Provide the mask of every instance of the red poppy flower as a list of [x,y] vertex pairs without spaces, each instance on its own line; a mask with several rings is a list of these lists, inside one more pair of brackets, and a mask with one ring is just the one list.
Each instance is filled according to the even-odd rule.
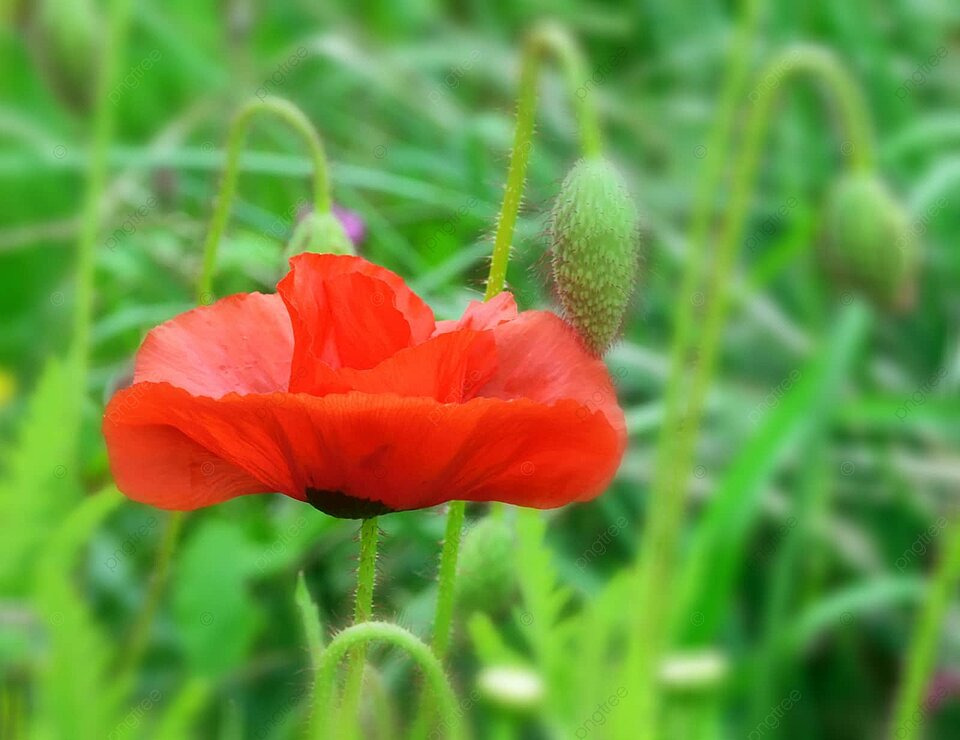
[[609,485],[627,445],[624,419],[605,365],[587,353],[571,327],[545,310],[518,313],[513,297],[506,292],[485,303],[472,302],[460,320],[435,322],[432,311],[396,274],[356,257],[307,253],[294,258],[276,294],[238,294],[182,314],[150,331],[137,355],[133,385],[116,393],[106,409],[103,428],[116,485],[130,498],[164,508],[189,510],[251,493],[280,492],[333,515],[353,518],[431,506],[450,500],[498,501],[547,509],[596,496]]

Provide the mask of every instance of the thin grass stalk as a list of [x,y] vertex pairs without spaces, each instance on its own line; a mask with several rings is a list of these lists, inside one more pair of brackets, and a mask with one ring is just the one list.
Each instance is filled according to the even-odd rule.
[[[711,382],[716,356],[729,305],[729,288],[733,267],[741,244],[751,193],[755,185],[760,153],[776,99],[788,80],[802,73],[814,77],[838,103],[849,145],[852,168],[865,169],[873,163],[872,144],[865,104],[858,89],[831,55],[814,47],[796,46],[775,57],[762,71],[748,115],[744,140],[732,177],[732,194],[706,293],[706,310],[691,383],[682,393],[690,400],[684,410],[678,402],[668,403],[652,492],[651,520],[641,553],[638,580],[640,599],[634,631],[635,653],[633,675],[636,684],[639,740],[657,737],[659,695],[656,674],[668,642],[671,595],[675,568],[677,542],[685,508],[686,494],[706,394]],[[671,385],[678,384],[677,376],[671,376]],[[680,298],[693,302],[695,295]],[[774,78],[777,84],[764,84]]]
[[960,584],[960,517],[955,517],[951,525],[944,533],[945,545],[921,610],[907,656],[903,679],[896,702],[890,737],[894,740],[917,740],[926,721],[929,709],[924,702],[926,688],[933,674],[937,657],[937,649],[951,599]]

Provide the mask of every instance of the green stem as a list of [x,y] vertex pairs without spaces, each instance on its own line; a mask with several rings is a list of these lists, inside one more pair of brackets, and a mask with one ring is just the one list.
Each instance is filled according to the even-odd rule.
[[533,144],[534,121],[537,103],[537,87],[542,56],[552,53],[563,67],[570,94],[575,103],[580,132],[582,154],[587,157],[600,155],[602,148],[602,139],[599,119],[588,95],[578,96],[578,91],[588,78],[583,58],[573,40],[558,25],[546,24],[533,30],[525,40],[522,52],[520,81],[513,147],[509,164],[505,191],[498,219],[485,298],[489,300],[504,289],[513,233],[522,200],[527,168]]
[[314,209],[317,214],[330,212],[331,201],[327,162],[322,140],[317,131],[303,112],[296,106],[288,101],[273,97],[267,97],[262,100],[252,100],[242,107],[231,124],[226,145],[226,161],[224,173],[204,247],[202,270],[198,285],[198,303],[208,302],[212,295],[212,281],[218,246],[227,222],[238,179],[241,150],[252,120],[259,114],[269,114],[280,119],[301,135],[307,145],[313,164],[313,183]]
[[[448,505],[448,510],[443,544],[438,572],[438,589],[432,639],[432,648],[435,654],[441,661],[445,658],[450,642],[455,601],[457,567],[466,503],[462,501],[451,501]],[[420,738],[424,736],[429,723],[433,718],[435,711],[434,703],[431,695],[422,695],[411,733],[411,738]]]
[[944,534],[946,538],[946,544],[920,615],[907,657],[905,673],[897,701],[890,737],[894,740],[915,740],[926,718],[926,709],[923,705],[924,692],[934,671],[939,639],[951,598],[960,583],[960,517],[958,517]]
[[405,629],[392,623],[376,622],[366,622],[346,629],[338,634],[330,643],[320,659],[317,674],[318,690],[315,696],[316,701],[313,711],[315,716],[321,718],[315,738],[327,738],[336,736],[329,731],[329,720],[332,716],[331,701],[336,669],[343,656],[349,651],[353,654],[356,650],[365,649],[367,643],[374,641],[383,641],[394,645],[406,651],[420,667],[438,702],[442,725],[445,729],[444,737],[458,738],[463,736],[460,714],[458,710],[456,698],[440,662],[427,645]]
[[127,647],[123,652],[123,661],[119,670],[121,675],[133,669],[137,666],[145,651],[149,639],[151,626],[162,597],[168,576],[171,559],[184,521],[184,512],[175,511],[170,513],[156,557],[146,597],[136,622],[131,631]]
[[[711,381],[719,342],[727,315],[732,270],[740,246],[749,203],[758,168],[760,148],[764,140],[774,102],[789,78],[804,73],[820,81],[837,102],[847,134],[843,149],[851,154],[851,166],[865,168],[874,160],[865,106],[854,84],[830,54],[812,47],[796,47],[780,54],[766,66],[750,96],[751,100],[742,152],[735,163],[731,197],[708,285],[706,308],[693,376],[689,389],[682,382],[682,374],[672,374],[658,454],[658,463],[652,488],[649,530],[641,552],[638,583],[642,608],[637,611],[635,651],[631,670],[637,684],[640,740],[657,736],[658,695],[656,682],[657,668],[667,646],[671,588],[674,578],[676,547],[686,502],[686,493],[705,397]],[[682,322],[692,320],[690,305],[696,304],[696,283],[685,283],[680,308]],[[689,336],[690,326],[683,326],[684,333]]]
[[456,571],[463,524],[465,516],[465,502],[455,501],[449,504],[444,540],[438,574],[438,593],[433,632],[432,647],[436,655],[442,660],[445,656],[450,642],[455,594]]
[[[360,551],[354,614],[354,624],[358,625],[370,621],[372,614],[373,595],[375,585],[376,563],[379,530],[377,517],[363,520],[360,531]],[[360,644],[350,654],[343,701],[343,716],[349,719],[356,716],[362,684],[366,653],[364,645]]]
[[102,205],[106,186],[109,148],[115,131],[116,106],[110,99],[126,49],[131,4],[130,0],[112,0],[109,15],[109,26],[106,33],[104,49],[97,77],[90,160],[77,246],[76,295],[72,352],[77,384],[77,399],[84,399],[87,393],[86,382],[89,358],[96,258],[96,242],[102,226]]
[[[571,37],[556,24],[544,24],[533,30],[525,40],[522,52],[520,82],[513,148],[510,159],[504,196],[497,223],[491,262],[484,299],[489,300],[504,290],[512,238],[524,189],[527,167],[532,147],[541,57],[552,52],[563,68],[570,93],[575,106],[584,156],[597,156],[602,150],[602,135],[596,110],[586,95],[578,96],[578,88],[587,81],[586,67],[582,55]],[[434,622],[433,647],[439,657],[443,659],[449,644],[454,604],[456,573],[462,527],[465,515],[465,502],[454,501],[449,504],[444,542],[440,559],[438,595]],[[429,700],[425,700],[421,707],[416,725],[420,727],[430,713]],[[494,515],[502,515],[502,507],[494,503],[491,510]]]

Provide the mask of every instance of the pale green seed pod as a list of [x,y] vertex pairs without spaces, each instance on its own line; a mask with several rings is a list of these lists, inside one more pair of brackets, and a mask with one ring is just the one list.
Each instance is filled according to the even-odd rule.
[[477,522],[465,535],[461,546],[457,584],[457,598],[460,605],[466,612],[481,611],[488,613],[495,613],[508,606],[516,586],[516,579],[513,560],[514,538],[510,524],[502,519],[488,516]]
[[825,208],[823,231],[818,247],[821,266],[834,284],[840,289],[860,292],[882,307],[890,309],[906,309],[913,303],[921,248],[905,211],[880,179],[868,173],[851,173],[843,176],[831,189]]
[[288,258],[303,252],[313,252],[352,255],[357,254],[338,217],[333,212],[318,213],[311,211],[300,222],[296,227],[287,245],[284,256]]
[[485,666],[479,673],[477,683],[480,694],[495,706],[513,712],[523,713],[536,710],[542,703],[545,693],[543,678],[535,670],[519,665]]
[[577,162],[566,177],[551,214],[548,228],[552,249],[554,278],[559,298],[566,317],[582,335],[589,349],[599,356],[603,354],[618,337],[630,299],[636,287],[640,268],[640,234],[638,210],[621,175],[611,163],[602,157],[591,157]]
[[39,0],[31,9],[28,37],[32,54],[42,75],[54,93],[64,104],[80,112],[88,110],[92,101],[97,74],[97,66],[103,40],[103,23],[92,0]]

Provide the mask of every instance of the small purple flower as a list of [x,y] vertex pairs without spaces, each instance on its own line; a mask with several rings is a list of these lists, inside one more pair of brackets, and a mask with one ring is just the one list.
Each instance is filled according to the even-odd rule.
[[[337,205],[333,205],[332,211],[342,226],[347,236],[354,246],[360,245],[364,240],[366,233],[366,226],[364,221],[360,214]],[[298,210],[297,221],[302,221],[306,216],[312,212],[312,207],[306,205]]]
[[364,240],[366,231],[365,223],[360,215],[353,211],[334,205],[332,209],[334,214],[338,219],[343,227],[348,237],[354,245],[358,245]]
[[951,699],[960,695],[960,672],[956,671],[943,670],[937,672],[929,684],[924,704],[926,711],[936,712]]

